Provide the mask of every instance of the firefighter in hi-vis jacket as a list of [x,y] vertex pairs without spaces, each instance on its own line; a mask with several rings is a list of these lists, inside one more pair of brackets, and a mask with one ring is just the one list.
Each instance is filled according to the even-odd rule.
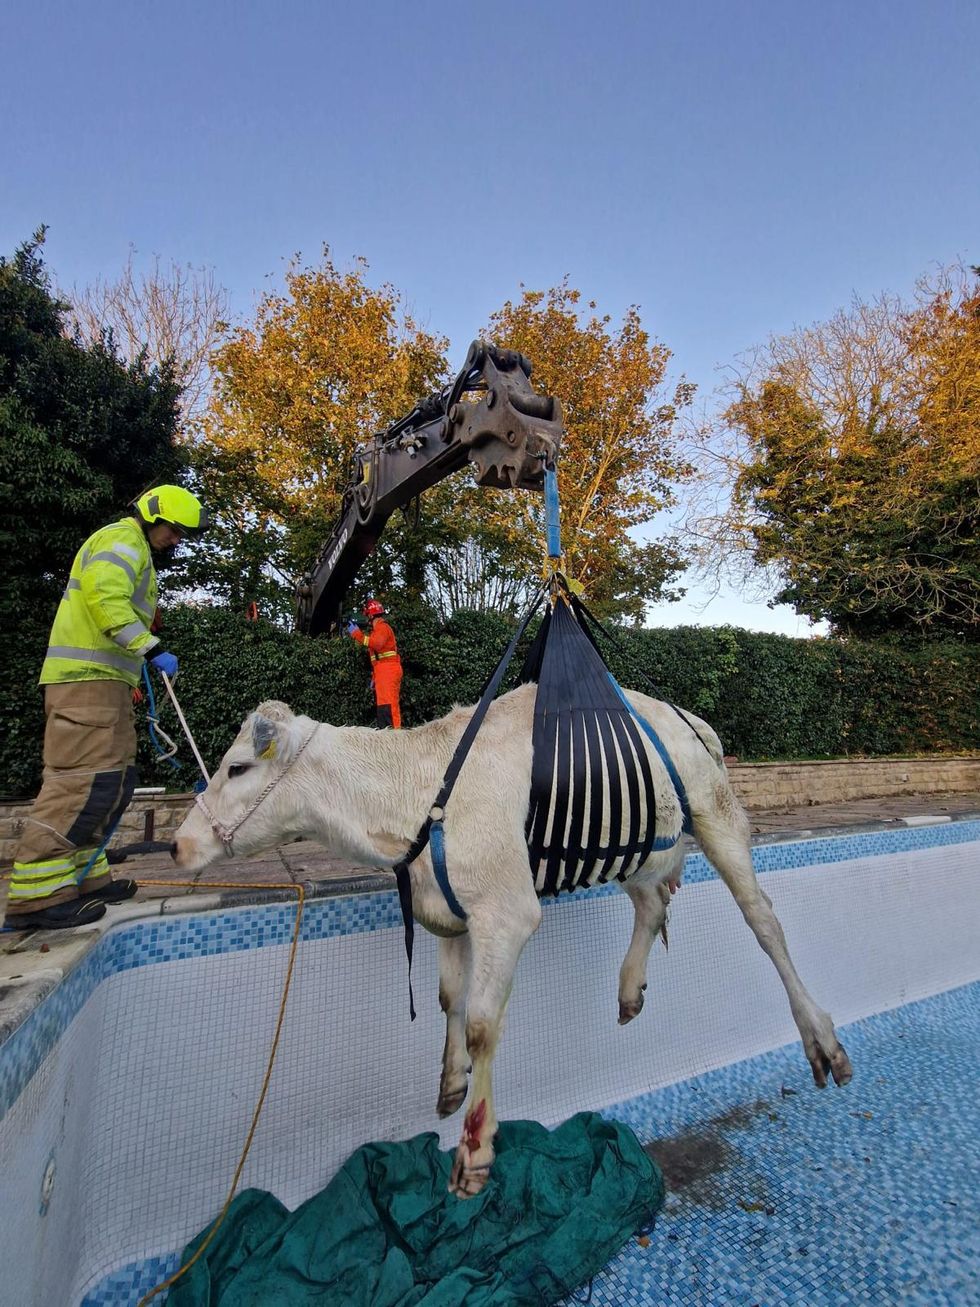
[[367,636],[353,620],[348,623],[347,629],[352,638],[365,647],[371,660],[378,728],[401,729],[399,694],[402,677],[402,667],[393,630],[384,618],[385,612],[383,605],[375,599],[368,599],[363,612],[371,624]]
[[177,669],[177,657],[163,650],[152,628],[157,601],[157,580],[150,552],[169,554],[182,538],[201,534],[207,527],[207,512],[195,496],[177,485],[157,485],[131,504],[131,515],[97,530],[79,549],[56,614],[39,680],[46,694],[43,786],[29,813],[15,853],[6,912],[8,929],[50,929],[85,925],[103,916],[107,905],[120,902],[136,893],[135,881],[112,878],[102,845],[131,799],[136,780],[136,742],[132,698],[146,660],[172,678]]

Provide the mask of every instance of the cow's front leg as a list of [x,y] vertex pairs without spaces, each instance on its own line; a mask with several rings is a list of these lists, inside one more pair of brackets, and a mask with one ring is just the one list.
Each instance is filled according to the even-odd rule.
[[479,919],[470,918],[471,965],[465,1027],[467,1047],[472,1063],[471,1090],[462,1135],[451,1172],[449,1190],[462,1198],[477,1195],[486,1184],[494,1157],[493,1141],[498,1127],[492,1091],[492,1063],[501,1034],[515,967],[525,944],[540,922],[540,909],[528,879],[529,898],[519,903],[508,902],[504,911],[499,904],[492,922],[483,924]]
[[446,1017],[446,1034],[437,1109],[439,1117],[448,1117],[458,1110],[466,1097],[470,1064],[467,1048],[465,1021],[469,962],[469,936],[463,935],[439,938],[439,965],[440,969],[439,1000]]
[[[662,933],[666,942],[666,918],[670,897],[670,889],[661,876],[642,871],[624,883],[622,887],[631,900],[634,908],[634,923],[632,937],[620,971],[618,999],[619,1007],[619,1024],[624,1025],[637,1016],[643,1007],[647,965],[651,946],[658,933]],[[681,854],[676,860],[678,865],[671,868],[671,875],[680,877]]]

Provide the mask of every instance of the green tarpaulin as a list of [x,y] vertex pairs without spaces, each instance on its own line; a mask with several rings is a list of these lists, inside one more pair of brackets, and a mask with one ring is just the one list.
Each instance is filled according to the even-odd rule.
[[[503,1122],[496,1140],[497,1155],[487,1187],[477,1197],[462,1201],[446,1192],[452,1156],[439,1150],[437,1135],[429,1133],[404,1142],[367,1144],[356,1151],[326,1187],[291,1213],[269,1193],[250,1189],[238,1195],[217,1235],[199,1262],[170,1290],[169,1307],[431,1307],[539,1307],[559,1301],[597,1272],[632,1234],[650,1222],[664,1200],[661,1174],[627,1126],[582,1112],[551,1132],[532,1122]],[[202,1241],[203,1234],[185,1249],[185,1261]]]

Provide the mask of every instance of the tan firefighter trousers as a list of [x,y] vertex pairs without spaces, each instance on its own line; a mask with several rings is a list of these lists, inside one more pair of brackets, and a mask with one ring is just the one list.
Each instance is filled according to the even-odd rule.
[[[72,876],[40,875],[41,865],[73,858],[76,872],[82,873],[86,855],[92,854],[129,803],[136,783],[136,738],[131,688],[125,682],[107,679],[45,685],[44,771],[42,788],[30,812],[16,850],[7,916],[30,912],[78,897],[78,886]],[[85,876],[86,893],[108,882],[108,868],[100,858],[96,876]]]

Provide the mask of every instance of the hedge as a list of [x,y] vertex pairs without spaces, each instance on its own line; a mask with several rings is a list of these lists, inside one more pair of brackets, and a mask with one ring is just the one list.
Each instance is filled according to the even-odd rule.
[[[662,696],[707,718],[719,733],[727,751],[745,761],[974,751],[978,746],[980,647],[953,642],[901,645],[797,639],[730,628],[684,628],[614,631],[618,646],[605,650],[612,671],[627,688],[648,689],[640,670],[658,686]],[[181,660],[176,690],[205,760],[216,761],[229,745],[244,717],[264,699],[282,699],[300,712],[339,724],[372,724],[375,716],[365,653],[347,638],[307,637],[218,608],[175,607],[167,612],[164,642]],[[514,630],[504,619],[489,613],[459,613],[443,625],[424,605],[400,605],[394,620],[405,669],[402,697],[404,724],[416,724],[446,712],[455,703],[474,702]],[[40,780],[43,719],[41,692],[35,684],[48,633],[47,621],[5,636],[0,672],[0,793],[12,798],[34,794]],[[186,790],[197,778],[189,748],[182,742],[179,770],[157,762],[141,728],[139,765],[143,782]],[[164,704],[160,721],[175,740],[181,735],[171,707]],[[521,658],[519,650],[505,685],[516,685]]]

